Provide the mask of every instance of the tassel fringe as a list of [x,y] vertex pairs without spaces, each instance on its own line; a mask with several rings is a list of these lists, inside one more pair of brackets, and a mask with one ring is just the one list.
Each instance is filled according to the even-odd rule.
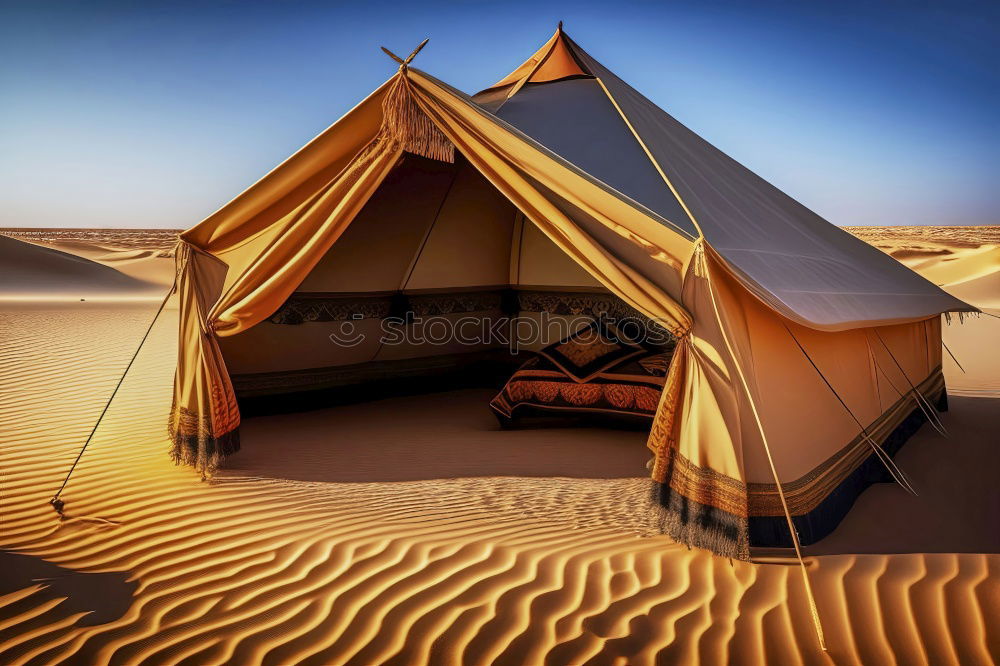
[[175,463],[194,467],[206,477],[210,477],[225,458],[237,452],[240,448],[240,440],[238,427],[220,435],[215,435],[210,421],[174,404],[168,424],[168,433],[171,443],[170,456]]
[[743,561],[750,561],[750,547],[747,518],[734,515],[716,508],[695,502],[674,491],[669,485],[652,481],[651,486],[651,502],[656,512],[659,530],[676,541],[687,545],[707,550],[720,556]]
[[400,75],[387,92],[383,102],[383,123],[377,139],[387,139],[398,143],[401,150],[432,159],[447,162],[454,162],[455,146],[419,107],[414,99],[410,84],[405,75]]

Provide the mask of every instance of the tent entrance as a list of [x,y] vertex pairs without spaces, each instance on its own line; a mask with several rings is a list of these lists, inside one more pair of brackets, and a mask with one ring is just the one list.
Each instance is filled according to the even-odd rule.
[[[284,304],[264,321],[242,333],[219,340],[244,417],[278,411],[314,409],[384,397],[465,388],[498,390],[514,370],[540,348],[569,336],[599,318],[637,318],[641,317],[569,258],[460,155],[453,164],[405,154],[350,225]],[[660,341],[669,343],[669,334],[659,328]]]

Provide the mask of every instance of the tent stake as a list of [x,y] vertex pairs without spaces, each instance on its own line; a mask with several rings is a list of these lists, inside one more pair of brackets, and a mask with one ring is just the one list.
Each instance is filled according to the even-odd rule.
[[64,512],[65,502],[60,497],[93,437],[119,389],[147,339],[154,325],[176,287],[176,276],[175,280],[161,303],[134,353],[117,383],[79,453],[66,475],[61,485],[49,502],[60,518],[64,519]]

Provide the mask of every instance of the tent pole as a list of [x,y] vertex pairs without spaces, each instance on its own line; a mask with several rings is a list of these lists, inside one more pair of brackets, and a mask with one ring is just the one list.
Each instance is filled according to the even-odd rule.
[[819,644],[823,652],[827,651],[824,633],[808,573],[802,554],[798,533],[794,525],[786,499],[760,417],[741,366],[730,342],[717,305],[710,271],[704,255],[704,240],[702,237],[697,244],[695,252],[707,279],[709,293],[716,321],[741,382],[745,394],[750,405],[776,487],[793,543],[811,613],[814,626]]
[[109,397],[104,407],[81,449],[66,475],[61,485],[49,502],[62,520],[64,517],[64,501],[60,497],[92,439],[118,391],[151,332],[157,320],[177,286],[176,274],[174,281],[161,303],[134,353]]

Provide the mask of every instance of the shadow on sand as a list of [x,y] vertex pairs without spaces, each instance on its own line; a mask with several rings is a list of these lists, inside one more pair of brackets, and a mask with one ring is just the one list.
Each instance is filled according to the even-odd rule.
[[[465,390],[386,399],[313,411],[247,419],[242,429],[243,449],[227,463],[220,476],[337,483],[412,481],[472,477],[555,477],[617,479],[646,477],[649,456],[643,432],[594,427],[537,427],[502,431],[488,408],[491,390]],[[925,424],[898,453],[895,461],[910,477],[919,494],[915,498],[893,483],[878,483],[865,490],[832,535],[804,549],[808,555],[959,552],[1000,554],[1000,491],[994,475],[1000,467],[1000,448],[995,435],[1000,425],[1000,398],[952,396],[950,411],[941,416],[950,436],[946,439]]]
[[[137,582],[128,580],[128,572],[85,573],[65,568],[33,556],[0,550],[0,597],[39,584],[42,588],[5,608],[5,616],[11,617],[17,615],[16,609],[10,606],[24,605],[25,610],[38,607],[45,600],[65,598],[56,608],[67,616],[79,613],[88,613],[76,623],[83,626],[103,624],[122,617],[131,605]],[[4,633],[0,632],[0,643]]]

